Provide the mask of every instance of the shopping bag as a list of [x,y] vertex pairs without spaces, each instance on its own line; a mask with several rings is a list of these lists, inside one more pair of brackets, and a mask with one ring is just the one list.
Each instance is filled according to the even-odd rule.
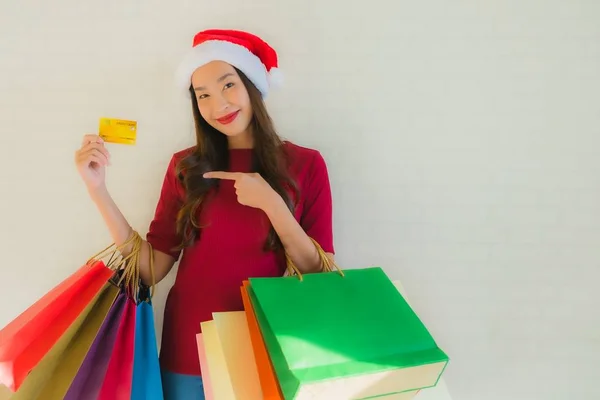
[[[248,327],[254,351],[255,358],[263,392],[264,399],[282,400],[283,398],[280,391],[273,367],[268,355],[253,308],[247,293],[248,281],[244,281],[241,289],[245,312],[248,319]],[[378,396],[377,399],[386,400],[409,400],[414,398],[421,390],[411,391],[399,393],[395,393],[388,395]],[[403,295],[403,290],[399,281],[393,281],[394,284]]]
[[[413,399],[418,400],[422,398],[433,399],[437,400],[448,399],[447,391],[443,382],[443,378],[440,378],[434,387],[428,388],[423,390],[409,391],[375,397],[374,400],[411,400]],[[402,285],[400,281],[396,280],[392,282],[396,288],[405,299],[409,303]]]
[[257,371],[264,399],[267,400],[284,400],[270,359],[252,305],[247,292],[249,284],[249,281],[244,281],[241,288],[241,292],[245,313],[247,320],[249,334],[253,349]]
[[286,399],[330,398],[348,398],[359,399],[412,391],[435,385],[447,365],[448,357],[437,345],[425,326],[400,294],[381,268],[368,268],[273,278],[250,278],[248,292],[282,391]]
[[[449,394],[443,377],[440,377],[435,386],[417,391],[415,396],[415,400],[452,400],[450,394]],[[400,280],[394,280],[393,283],[396,288],[405,299],[410,306],[410,301]]]
[[118,330],[117,335],[108,366],[97,400],[128,400],[131,395],[132,382],[136,315],[136,305],[131,297],[125,296],[125,306]]
[[104,380],[115,344],[117,338],[117,334],[123,315],[126,305],[126,294],[122,292],[118,296],[99,330],[97,335],[78,372],[69,388],[64,400],[78,400],[86,398],[97,399]]
[[10,390],[4,385],[0,384],[0,400],[10,400],[11,395],[12,397],[13,392]]
[[[156,347],[153,318],[150,302],[155,286],[153,249],[149,244],[149,267],[151,278],[151,288],[141,283],[139,260],[143,241],[138,233],[134,231],[132,241],[133,242],[129,260],[126,260],[123,275],[120,281],[121,286],[127,295],[125,311],[117,334],[117,338],[98,400],[128,400],[137,396],[145,399],[162,398],[162,384],[157,377],[160,373],[158,366],[158,354]],[[134,376],[134,367],[137,361],[138,372]],[[154,393],[147,393],[154,388],[158,390]],[[136,341],[138,350],[136,351]],[[134,385],[136,389],[134,394]]]
[[449,392],[446,384],[443,377],[442,377],[434,387],[424,389],[419,391],[417,395],[414,398],[414,400],[453,400]]
[[134,353],[133,380],[132,378],[131,400],[163,400],[163,392],[159,362],[154,320],[151,298],[148,288],[144,287],[138,299],[139,302],[136,311],[136,319]]
[[253,351],[248,328],[247,318],[243,311],[235,311],[233,312],[219,312],[213,313],[213,319],[220,344],[223,350],[224,359],[228,370],[231,383],[237,399],[252,400],[263,400],[262,391],[258,375],[256,362]]
[[[452,400],[442,376],[438,381],[435,386],[415,391],[404,392],[381,396],[374,399],[375,400],[428,400]],[[405,299],[410,304],[404,288],[399,280],[394,280],[392,282],[396,288]]]
[[0,382],[14,392],[18,389],[27,375],[39,362],[64,333],[101,289],[111,276],[113,272],[100,260],[91,264],[82,266],[73,274],[47,293],[0,331]]
[[205,400],[214,400],[215,398],[213,392],[212,385],[212,381],[209,368],[205,349],[205,345],[202,332],[196,335],[199,358],[202,375],[203,388]]
[[369,397],[366,399],[373,400],[409,400],[416,399],[416,395],[418,394],[418,391],[406,391],[408,392],[395,393],[379,396],[373,397]]
[[66,393],[85,357],[100,327],[108,313],[119,292],[119,288],[109,281],[105,283],[103,288],[69,327],[56,343],[24,380],[20,387],[10,400],[62,400]]
[[206,355],[206,359],[210,373],[210,385],[215,400],[226,399],[236,399],[235,391],[232,383],[231,376],[228,369],[222,344],[221,344],[216,326],[214,321],[210,320],[201,323],[202,338],[204,343],[204,350]]

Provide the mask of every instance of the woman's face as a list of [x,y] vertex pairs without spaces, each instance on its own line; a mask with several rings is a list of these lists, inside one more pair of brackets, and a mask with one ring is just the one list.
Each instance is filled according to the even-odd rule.
[[231,65],[222,61],[213,61],[195,70],[191,79],[201,116],[213,127],[230,138],[249,135],[248,128],[252,119],[253,111],[248,93],[240,77]]

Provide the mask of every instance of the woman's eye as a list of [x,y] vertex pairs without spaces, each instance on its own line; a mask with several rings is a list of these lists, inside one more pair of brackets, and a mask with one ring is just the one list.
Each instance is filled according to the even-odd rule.
[[201,100],[208,97],[208,96],[207,94],[203,94],[199,96],[198,99]]
[[225,87],[226,89],[234,86],[234,83],[232,82],[228,83],[225,85]]

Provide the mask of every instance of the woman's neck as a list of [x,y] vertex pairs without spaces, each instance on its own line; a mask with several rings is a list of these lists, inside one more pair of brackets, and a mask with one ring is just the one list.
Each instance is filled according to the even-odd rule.
[[229,149],[252,149],[254,146],[252,135],[248,133],[244,133],[237,136],[232,137],[228,137],[228,145]]

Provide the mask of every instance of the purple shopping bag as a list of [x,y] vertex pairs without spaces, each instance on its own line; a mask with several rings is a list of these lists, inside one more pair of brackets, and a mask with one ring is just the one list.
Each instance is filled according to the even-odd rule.
[[124,311],[126,307],[127,295],[122,292],[118,296],[99,330],[97,335],[93,342],[89,351],[69,388],[69,389],[63,400],[77,400],[85,398],[95,398],[99,395],[106,373],[115,343],[117,334]]

